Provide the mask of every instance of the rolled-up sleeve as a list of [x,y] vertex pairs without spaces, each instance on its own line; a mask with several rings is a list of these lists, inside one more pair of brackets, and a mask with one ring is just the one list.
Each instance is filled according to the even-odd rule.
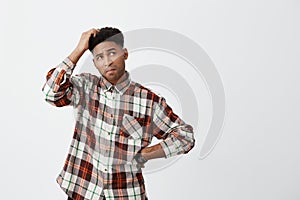
[[154,104],[153,123],[153,127],[152,129],[154,136],[160,139],[164,139],[160,143],[165,154],[166,158],[181,154],[187,153],[194,147],[195,141],[194,137],[193,128],[191,125],[187,124],[174,113],[163,97],[160,97],[159,102]]
[[81,95],[82,81],[79,76],[71,76],[73,72],[75,65],[67,58],[56,67],[50,70],[47,74],[46,79],[46,83],[43,85],[42,90],[45,95],[45,100],[52,105],[59,107],[70,105],[74,106],[78,104]]

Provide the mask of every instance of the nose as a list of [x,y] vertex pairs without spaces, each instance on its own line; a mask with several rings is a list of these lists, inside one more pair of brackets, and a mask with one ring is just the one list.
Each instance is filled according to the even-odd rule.
[[105,67],[109,66],[112,62],[111,58],[108,56],[104,56],[104,65]]

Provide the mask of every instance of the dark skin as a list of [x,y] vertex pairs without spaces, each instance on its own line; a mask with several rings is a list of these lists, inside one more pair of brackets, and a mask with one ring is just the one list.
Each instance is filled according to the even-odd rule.
[[92,52],[93,54],[93,61],[95,66],[102,75],[104,77],[111,83],[115,86],[119,80],[125,72],[125,61],[128,57],[128,53],[126,49],[122,49],[119,45],[112,41],[106,41],[96,45]]
[[[126,48],[121,47],[114,42],[110,41],[107,41],[97,44],[93,50],[93,60],[94,64],[97,69],[111,84],[116,85],[117,83],[125,72],[125,61],[128,57],[128,52]],[[68,57],[75,65],[80,58],[88,48],[88,43],[90,36],[94,37],[99,30],[94,28],[82,33],[82,34],[79,42],[76,47]],[[165,154],[160,144],[158,144],[142,149],[141,154],[144,158],[148,160],[165,157]]]

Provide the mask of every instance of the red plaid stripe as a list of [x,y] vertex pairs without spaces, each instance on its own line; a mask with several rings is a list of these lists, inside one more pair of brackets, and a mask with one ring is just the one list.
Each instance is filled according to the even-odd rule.
[[153,136],[163,140],[161,144],[166,156],[169,157],[190,151],[194,145],[193,129],[176,115],[167,104],[164,98],[158,96],[150,90],[131,80],[127,71],[117,85],[113,86],[105,78],[85,73],[71,77],[74,65],[67,59],[55,68],[50,70],[47,75],[47,81],[43,88],[47,102],[58,107],[71,105],[78,110],[73,138],[64,167],[57,179],[60,186],[72,199],[101,199],[104,193],[106,199],[146,199],[144,180],[139,166],[133,158],[142,149],[151,144]]

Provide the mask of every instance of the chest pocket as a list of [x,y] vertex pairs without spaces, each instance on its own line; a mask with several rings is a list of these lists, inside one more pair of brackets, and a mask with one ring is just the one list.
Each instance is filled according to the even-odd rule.
[[129,139],[140,140],[144,139],[143,138],[143,127],[144,119],[142,118],[136,118],[127,114],[124,114],[120,131],[120,135],[121,135]]

